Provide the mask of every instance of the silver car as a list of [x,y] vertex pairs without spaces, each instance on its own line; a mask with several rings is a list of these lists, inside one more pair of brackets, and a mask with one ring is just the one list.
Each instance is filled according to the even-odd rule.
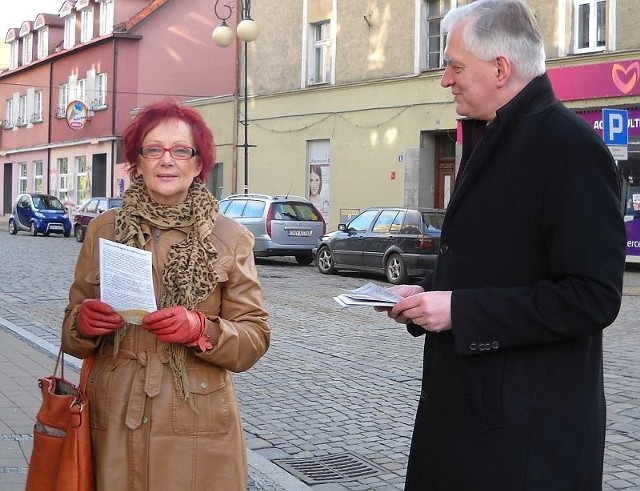
[[326,231],[326,224],[322,215],[313,204],[302,197],[286,195],[242,194],[235,194],[220,201],[220,212],[246,226],[255,237],[254,253],[256,257],[285,256],[294,256],[300,265],[310,265],[313,261],[313,248]]

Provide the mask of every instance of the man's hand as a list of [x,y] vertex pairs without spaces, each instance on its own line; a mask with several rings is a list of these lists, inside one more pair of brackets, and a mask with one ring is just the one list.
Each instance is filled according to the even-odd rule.
[[83,336],[89,338],[100,336],[108,335],[125,326],[124,319],[118,314],[107,304],[97,299],[87,299],[80,305],[76,323],[76,327],[79,333]]
[[452,329],[451,316],[451,291],[430,291],[412,295],[399,301],[389,310],[388,315],[393,318],[398,322],[411,323],[421,326],[424,330],[436,332]]
[[[405,298],[425,292],[422,287],[415,285],[397,285],[387,288],[390,292]],[[399,323],[406,324],[410,321],[402,315],[402,312],[395,311],[392,307],[379,307],[377,306],[373,308],[379,312],[387,312],[387,315]]]

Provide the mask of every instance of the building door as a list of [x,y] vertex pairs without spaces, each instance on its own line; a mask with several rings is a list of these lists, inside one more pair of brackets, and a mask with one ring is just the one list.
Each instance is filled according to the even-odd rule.
[[434,204],[435,208],[447,208],[455,183],[455,130],[450,130],[436,133],[436,147],[435,158],[436,162],[435,169],[435,181]]
[[105,152],[101,154],[94,154],[92,158],[91,183],[91,196],[101,197],[102,196],[107,196],[106,191],[106,164],[107,156]]
[[12,174],[12,163],[5,163],[4,168],[3,205],[3,214],[7,214],[11,213],[12,207],[12,181],[13,183]]
[[455,161],[439,161],[437,167],[435,198],[435,208],[447,208],[453,188],[455,180]]

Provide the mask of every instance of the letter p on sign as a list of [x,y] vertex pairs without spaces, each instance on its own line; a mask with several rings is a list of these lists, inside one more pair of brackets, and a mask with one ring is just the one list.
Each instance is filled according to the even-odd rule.
[[606,145],[628,145],[628,110],[602,109],[603,119],[603,140]]

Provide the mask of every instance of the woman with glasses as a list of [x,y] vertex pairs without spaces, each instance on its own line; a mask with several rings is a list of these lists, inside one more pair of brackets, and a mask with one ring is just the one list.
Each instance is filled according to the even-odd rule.
[[[214,162],[214,146],[212,133],[197,111],[167,100],[144,107],[124,132],[123,141],[132,183],[125,193],[122,208],[105,211],[90,223],[79,255],[63,323],[63,350],[82,359],[96,352],[87,387],[89,402],[96,490],[199,490],[244,491],[247,487],[246,451],[231,373],[250,369],[269,348],[270,330],[252,253],[253,237],[244,227],[218,213],[218,202],[202,184]],[[140,319],[130,318],[100,300],[99,238],[151,252],[153,283],[158,309]]]

